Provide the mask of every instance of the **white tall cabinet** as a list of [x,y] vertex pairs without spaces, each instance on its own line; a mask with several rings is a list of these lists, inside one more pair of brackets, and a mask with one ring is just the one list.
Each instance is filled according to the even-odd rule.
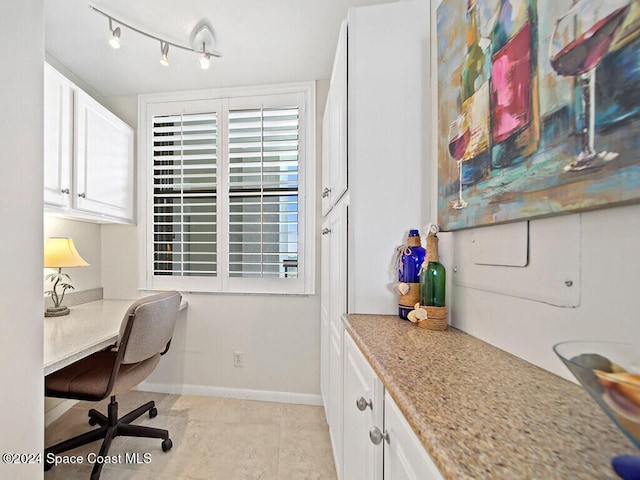
[[429,4],[421,0],[416,0],[350,9],[340,32],[323,121],[322,202],[323,215],[321,317],[321,390],[328,420],[339,480],[352,480],[343,473],[343,460],[351,453],[345,443],[346,436],[344,402],[345,377],[344,330],[340,319],[344,313],[397,314],[397,297],[389,287],[395,276],[392,265],[396,247],[404,242],[409,229],[418,228],[424,223],[430,206],[421,200],[429,197],[425,193],[429,130],[430,88]]

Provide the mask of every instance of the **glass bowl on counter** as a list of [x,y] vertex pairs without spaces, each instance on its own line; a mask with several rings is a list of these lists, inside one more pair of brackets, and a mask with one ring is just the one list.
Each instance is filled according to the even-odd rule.
[[[640,448],[640,345],[599,341],[568,341],[554,345],[553,350],[593,399],[614,423],[631,441],[636,447]],[[621,456],[613,459],[612,464],[616,472],[624,479],[640,479],[640,456]]]

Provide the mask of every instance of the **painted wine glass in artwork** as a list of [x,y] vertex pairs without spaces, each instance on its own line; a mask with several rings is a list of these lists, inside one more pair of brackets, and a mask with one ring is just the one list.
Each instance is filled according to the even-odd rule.
[[458,198],[453,203],[452,208],[457,209],[463,209],[468,203],[462,199],[462,159],[467,149],[470,139],[470,132],[466,114],[460,114],[450,125],[448,138],[449,146],[449,152],[452,158],[457,161],[459,174],[459,187]]
[[564,171],[579,171],[600,166],[618,156],[616,152],[597,152],[595,148],[595,71],[604,56],[608,53],[612,43],[630,8],[631,0],[580,0],[556,21],[550,45],[550,60],[553,68],[560,76],[573,76],[582,89],[582,105],[580,133],[582,137],[580,152],[572,162],[565,166]]

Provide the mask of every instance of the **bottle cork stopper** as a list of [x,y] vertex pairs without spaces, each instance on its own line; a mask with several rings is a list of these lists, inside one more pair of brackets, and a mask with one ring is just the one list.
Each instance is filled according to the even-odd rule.
[[421,244],[421,240],[419,236],[416,236],[414,237],[411,236],[407,238],[407,245],[411,247],[414,246],[420,246]]

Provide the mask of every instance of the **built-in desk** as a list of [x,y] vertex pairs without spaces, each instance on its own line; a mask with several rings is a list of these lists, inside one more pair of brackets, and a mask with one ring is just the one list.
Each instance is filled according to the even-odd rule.
[[[65,316],[44,318],[44,374],[47,375],[68,365],[80,359],[114,344],[117,339],[121,323],[128,308],[135,300],[100,300],[70,307],[70,314]],[[180,309],[186,308],[186,302],[182,301]]]

